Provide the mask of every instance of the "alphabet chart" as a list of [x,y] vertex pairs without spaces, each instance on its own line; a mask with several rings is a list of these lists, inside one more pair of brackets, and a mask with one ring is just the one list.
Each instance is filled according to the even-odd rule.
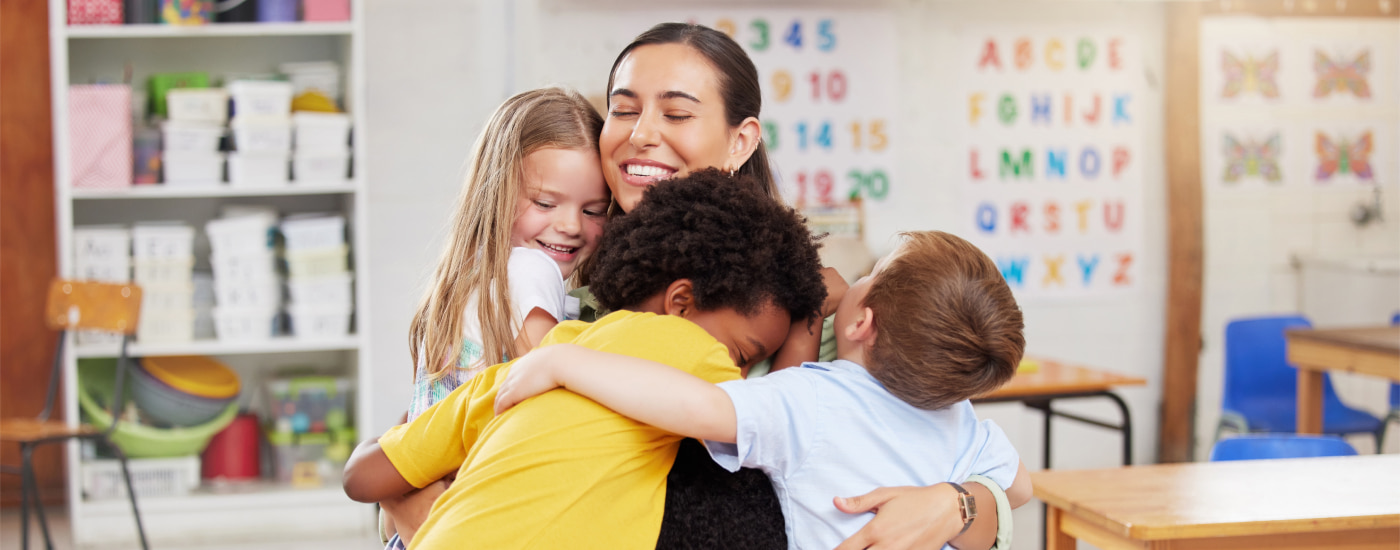
[[[590,34],[580,42],[606,44],[608,64],[634,36],[661,22],[673,21],[697,23],[725,32],[744,48],[758,69],[762,97],[761,126],[765,145],[786,201],[800,208],[846,205],[855,193],[869,203],[885,202],[899,184],[896,177],[897,119],[896,27],[889,11],[794,9],[749,9],[736,6],[732,9],[682,10],[652,9],[560,14],[547,24],[549,41],[568,45],[581,28]],[[606,75],[607,65],[582,90],[591,95]]]
[[1140,288],[1143,234],[1141,113],[1150,107],[1139,103],[1144,72],[1137,39],[1120,31],[1090,28],[1054,30],[1032,28],[965,30],[961,62],[966,92],[962,190],[961,234],[982,248],[996,263],[1020,300],[1113,296]]

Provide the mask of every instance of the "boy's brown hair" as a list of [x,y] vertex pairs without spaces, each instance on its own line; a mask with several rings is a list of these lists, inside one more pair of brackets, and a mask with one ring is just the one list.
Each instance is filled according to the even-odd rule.
[[905,232],[901,252],[890,260],[872,282],[863,304],[874,312],[876,337],[868,355],[868,370],[894,395],[919,409],[936,410],[993,390],[1013,377],[1024,351],[1023,317],[1011,291],[995,264],[973,244],[953,235],[939,231]]

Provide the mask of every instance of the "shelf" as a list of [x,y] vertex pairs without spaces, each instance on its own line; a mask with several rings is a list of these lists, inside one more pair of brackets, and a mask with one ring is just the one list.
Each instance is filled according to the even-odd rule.
[[249,23],[220,23],[201,25],[132,24],[128,25],[71,25],[66,27],[66,36],[71,39],[104,38],[158,38],[226,36],[237,37],[278,36],[321,36],[352,35],[353,23],[342,22]]
[[[148,344],[133,343],[128,346],[128,355],[134,357],[189,355],[228,355],[349,350],[358,349],[360,343],[358,335],[353,334],[343,338],[307,340],[289,336],[276,337],[266,341],[255,341],[231,342],[216,340],[196,340],[191,342]],[[119,355],[120,349],[118,345],[106,345],[94,346],[75,346],[76,357],[114,357]]]
[[138,185],[126,188],[114,189],[71,189],[72,198],[77,200],[182,198],[227,197],[302,195],[325,194],[347,194],[355,192],[356,186],[350,181],[340,183],[292,184],[275,187],[235,187],[224,184],[205,186]]

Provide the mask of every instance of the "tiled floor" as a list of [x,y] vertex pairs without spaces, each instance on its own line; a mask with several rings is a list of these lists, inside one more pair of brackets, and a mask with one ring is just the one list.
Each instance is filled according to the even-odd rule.
[[[240,550],[249,549],[270,550],[330,550],[334,549],[363,550],[379,550],[383,548],[377,541],[369,538],[334,540],[289,540],[246,543],[190,546],[152,545],[153,550]],[[0,512],[0,550],[17,550],[21,548],[21,530],[20,511],[16,508],[7,508]],[[51,531],[54,536],[54,547],[61,550],[73,548],[66,512],[63,508],[46,508]],[[43,548],[43,539],[36,520],[31,515],[30,538],[30,548]],[[105,549],[110,547],[99,547]]]

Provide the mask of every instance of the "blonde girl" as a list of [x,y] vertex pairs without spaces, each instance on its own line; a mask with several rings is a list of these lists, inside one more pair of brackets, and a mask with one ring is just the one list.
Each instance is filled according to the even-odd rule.
[[544,88],[515,95],[497,109],[475,143],[463,189],[455,205],[450,234],[429,286],[413,318],[409,336],[415,368],[414,394],[409,413],[410,420],[487,366],[521,355],[536,345],[558,321],[577,316],[577,303],[569,304],[565,285],[596,247],[610,199],[599,161],[597,139],[604,121],[579,93],[556,88]]

